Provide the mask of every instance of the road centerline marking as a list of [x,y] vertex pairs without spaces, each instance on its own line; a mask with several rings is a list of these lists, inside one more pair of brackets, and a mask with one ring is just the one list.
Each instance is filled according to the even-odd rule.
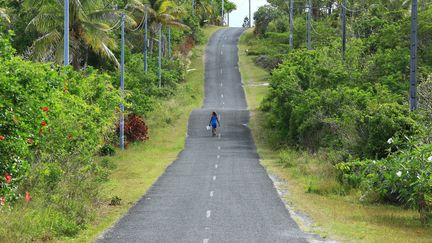
[[203,243],[208,243],[209,241],[209,239],[203,239]]
[[216,179],[216,176],[213,176],[213,181],[217,180]]
[[214,191],[210,191],[210,197],[213,197],[214,195]]
[[211,216],[211,210],[207,210],[206,215],[207,218],[210,218]]
[[220,159],[220,155],[217,155],[217,159]]
[[218,164],[215,164],[215,169],[219,168],[218,167]]

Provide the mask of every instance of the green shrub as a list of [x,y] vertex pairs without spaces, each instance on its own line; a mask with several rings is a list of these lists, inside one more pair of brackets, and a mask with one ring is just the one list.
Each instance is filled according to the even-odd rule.
[[[272,74],[269,93],[262,104],[262,108],[266,113],[268,126],[279,132],[280,142],[308,149],[313,152],[323,148],[329,148],[343,151],[350,156],[364,158],[382,158],[387,156],[389,145],[385,142],[391,137],[412,136],[418,134],[421,126],[416,122],[417,115],[409,112],[402,96],[393,90],[402,90],[402,86],[396,86],[397,80],[391,83],[362,80],[362,76],[368,73],[367,69],[360,69],[361,63],[354,61],[363,58],[362,42],[358,41],[359,49],[353,48],[351,52],[347,53],[346,64],[334,59],[331,52],[327,49],[320,51],[297,50],[290,53],[284,62]],[[355,72],[348,72],[351,68]]]
[[89,68],[82,72],[76,72],[69,68],[62,68],[48,64],[33,63],[5,54],[0,59],[0,110],[5,112],[0,112],[0,176],[0,197],[6,207],[14,205],[21,207],[24,195],[28,194],[27,201],[32,197],[36,206],[49,208],[58,218],[60,224],[53,228],[52,235],[74,235],[90,220],[92,207],[97,197],[100,181],[106,180],[107,172],[96,164],[93,159],[99,148],[104,142],[104,138],[115,131],[116,112],[120,99],[119,94],[111,84],[111,77]]
[[[148,73],[144,75],[143,54],[133,54],[128,57],[125,66],[126,70],[128,70],[125,74],[125,83],[127,110],[131,112],[145,117],[150,112],[154,110],[158,98],[171,96],[175,91],[178,84],[184,81],[185,77],[185,69],[180,60],[162,59],[162,65],[161,82],[162,88],[159,88],[158,71],[158,61],[156,57],[150,58],[148,60]],[[118,87],[120,78],[113,80],[115,86]]]
[[115,150],[113,145],[109,144],[104,144],[101,148],[99,152],[99,155],[102,156],[111,156],[115,155]]
[[432,216],[432,145],[428,144],[424,145],[412,146],[405,150],[401,150],[382,160],[360,160],[336,165],[341,182],[348,184],[355,187],[360,187],[365,194],[371,193],[375,193],[379,195],[381,200],[388,202],[396,203],[413,208],[419,209],[420,219],[425,224]]

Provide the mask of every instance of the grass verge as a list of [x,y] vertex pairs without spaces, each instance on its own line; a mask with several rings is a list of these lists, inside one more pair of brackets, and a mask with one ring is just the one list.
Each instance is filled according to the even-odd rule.
[[[65,240],[72,242],[89,242],[93,241],[106,229],[112,225],[134,205],[138,201],[165,170],[177,157],[178,153],[184,148],[185,137],[189,115],[193,109],[200,107],[203,101],[204,93],[204,62],[205,48],[210,37],[214,32],[221,27],[209,26],[204,29],[205,40],[203,44],[197,46],[192,50],[190,70],[186,77],[187,82],[179,86],[175,96],[165,101],[161,102],[159,108],[148,117],[147,122],[150,128],[150,139],[144,143],[131,144],[125,152],[118,151],[114,157],[109,158],[111,163],[115,164],[117,167],[110,176],[109,182],[104,185],[102,192],[103,198],[94,223],[85,230],[76,238]],[[110,200],[115,197],[121,198],[121,203],[117,206],[109,206]]]
[[240,69],[245,85],[245,91],[251,114],[250,125],[262,164],[271,174],[287,182],[282,184],[281,189],[285,189],[290,193],[284,196],[289,205],[295,210],[307,214],[313,221],[313,225],[307,225],[301,220],[297,220],[302,228],[307,231],[319,234],[323,237],[344,241],[367,242],[432,242],[432,230],[430,226],[423,227],[418,220],[418,212],[388,205],[368,204],[359,202],[360,194],[355,191],[348,191],[336,181],[331,163],[333,159],[330,153],[321,152],[315,155],[288,149],[280,150],[275,150],[269,140],[269,133],[264,126],[264,114],[259,111],[259,105],[268,91],[268,87],[259,85],[266,82],[270,76],[266,71],[255,66],[252,57],[245,55],[248,48],[248,40],[254,38],[251,29],[241,36],[239,44],[239,57]]

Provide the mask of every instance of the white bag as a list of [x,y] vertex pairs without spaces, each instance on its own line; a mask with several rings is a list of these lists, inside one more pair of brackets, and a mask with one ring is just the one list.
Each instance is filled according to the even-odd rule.
[[208,131],[211,130],[211,126],[207,126],[206,128]]

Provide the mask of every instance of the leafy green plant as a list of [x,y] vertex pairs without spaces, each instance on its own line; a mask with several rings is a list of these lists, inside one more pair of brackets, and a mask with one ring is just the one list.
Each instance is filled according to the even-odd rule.
[[69,68],[62,68],[53,65],[29,62],[13,55],[14,51],[8,45],[6,39],[0,49],[5,50],[0,58],[0,110],[5,111],[0,113],[0,207],[21,208],[25,201],[31,207],[49,208],[54,218],[48,225],[58,221],[63,225],[52,228],[54,236],[66,235],[71,236],[77,233],[91,218],[92,206],[97,195],[100,182],[106,180],[108,172],[96,164],[93,159],[105,137],[114,132],[117,106],[120,101],[119,93],[111,86],[111,77],[90,68],[82,72],[76,72]]
[[[365,194],[370,193],[375,193],[379,195],[381,200],[400,204],[409,207],[418,209],[421,222],[425,224],[431,219],[432,215],[432,145],[416,145],[412,144],[407,150],[401,150],[382,160],[359,160],[336,165],[339,175],[340,180],[344,183],[361,188]],[[395,142],[390,139],[389,139],[389,143]]]
[[101,148],[99,152],[100,155],[103,156],[111,156],[115,155],[115,150],[113,145],[109,144],[104,144]]

